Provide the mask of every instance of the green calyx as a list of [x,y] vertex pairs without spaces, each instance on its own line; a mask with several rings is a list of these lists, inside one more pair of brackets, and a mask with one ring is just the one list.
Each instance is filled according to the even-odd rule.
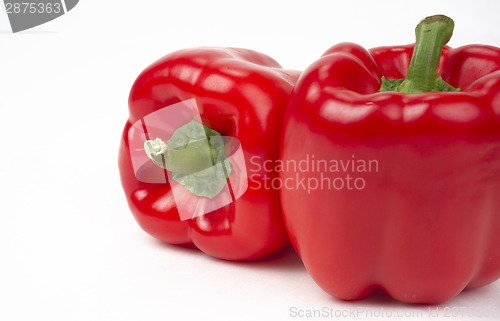
[[426,18],[419,23],[415,29],[416,39],[414,49],[406,78],[400,79],[388,80],[383,76],[381,80],[381,87],[378,91],[394,91],[409,94],[438,91],[446,92],[453,91],[460,91],[460,88],[455,88],[444,81],[441,77],[437,78],[437,70],[443,46],[449,41],[453,33],[454,23],[452,19],[443,15],[434,15]]
[[225,152],[224,140],[219,133],[193,120],[176,130],[166,144],[161,139],[147,140],[144,144],[145,151],[149,158],[157,165],[172,172],[172,178],[187,189],[194,195],[206,197],[212,199],[223,189],[232,170],[230,163],[227,159]]

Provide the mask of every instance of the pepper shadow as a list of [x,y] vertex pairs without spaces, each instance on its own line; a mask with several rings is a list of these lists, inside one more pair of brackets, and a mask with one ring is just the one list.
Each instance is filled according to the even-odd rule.
[[265,270],[277,270],[285,272],[298,273],[307,273],[307,272],[300,258],[296,253],[291,245],[269,256],[262,258],[253,260],[245,261],[238,261],[230,262],[234,265],[247,268]]
[[174,245],[163,242],[153,238],[151,241],[153,245],[169,250],[167,251],[178,252],[194,256],[202,256],[208,259],[222,264],[226,264],[239,267],[263,270],[277,270],[285,272],[300,273],[307,273],[307,272],[301,260],[294,250],[292,246],[290,245],[279,251],[263,258],[245,261],[232,261],[215,258],[204,253],[192,244],[181,244]]
[[155,246],[166,249],[173,252],[181,252],[190,254],[195,255],[199,254],[200,255],[205,255],[193,244],[170,244],[159,240],[154,238],[151,238],[150,242]]

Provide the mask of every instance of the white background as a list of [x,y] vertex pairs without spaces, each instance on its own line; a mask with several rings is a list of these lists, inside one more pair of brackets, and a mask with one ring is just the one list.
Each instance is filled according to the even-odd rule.
[[[310,309],[333,308],[345,313],[367,307],[374,313],[402,309],[406,311],[427,310],[428,306],[400,304],[380,293],[362,301],[348,303],[333,299],[319,288],[308,275],[298,257],[289,249],[267,259],[245,263],[228,263],[211,258],[192,248],[165,245],[153,239],[141,230],[130,213],[120,185],[117,164],[118,143],[127,114],[128,92],[135,78],[143,68],[165,54],[181,48],[204,45],[245,47],[267,53],[287,68],[304,69],[332,45],[344,41],[356,42],[368,48],[383,45],[406,44],[414,41],[413,29],[421,18],[438,13],[447,14],[456,21],[455,35],[449,44],[454,47],[472,43],[480,43],[500,46],[500,2],[496,1],[240,1],[112,1],[82,0],[71,12],[51,22],[18,34],[9,33],[5,19],[1,22],[0,45],[0,214],[0,320],[297,320],[291,314],[291,308]],[[466,292],[440,306],[442,318],[444,307],[500,307],[500,281],[480,289]],[[362,314],[337,318],[343,320],[383,320],[404,318],[367,317]],[[436,320],[425,313],[418,320]],[[465,320],[469,318],[443,318],[449,320]]]

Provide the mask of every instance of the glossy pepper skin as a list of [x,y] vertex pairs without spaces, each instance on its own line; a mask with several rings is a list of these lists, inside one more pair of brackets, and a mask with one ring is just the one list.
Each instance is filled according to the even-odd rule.
[[[119,152],[119,166],[122,185],[130,208],[137,222],[147,233],[164,242],[174,244],[187,244],[192,243],[202,251],[214,257],[229,260],[246,260],[259,258],[270,254],[289,244],[282,218],[278,191],[253,188],[249,187],[243,195],[225,207],[189,220],[181,221],[173,198],[170,183],[158,184],[144,183],[136,179],[132,166],[127,133],[132,124],[143,117],[161,108],[183,101],[195,98],[204,125],[224,135],[237,138],[241,143],[246,163],[252,158],[262,160],[278,158],[281,129],[284,113],[292,89],[299,72],[283,70],[277,62],[268,56],[251,50],[230,48],[194,48],[175,52],[163,57],[145,69],[139,76],[132,87],[129,98],[129,117],[124,129]],[[266,173],[274,177],[278,173]]]
[[[323,56],[304,71],[297,83],[286,113],[281,148],[281,161],[297,162],[313,155],[315,160],[376,160],[370,170],[323,171],[323,175],[332,180],[338,177],[362,178],[356,188],[351,179],[351,188],[334,189],[318,188],[308,192],[298,188],[282,189],[281,196],[285,221],[291,241],[316,283],[331,295],[344,300],[362,299],[380,288],[396,299],[404,302],[434,304],[452,298],[465,289],[487,285],[500,277],[500,48],[480,45],[470,45],[457,48],[443,47],[437,74],[454,87],[460,87],[462,92],[429,92],[417,94],[406,94],[395,92],[379,92],[381,75],[389,79],[405,78],[414,45],[375,48],[368,51],[353,43],[343,43],[330,48]],[[299,172],[301,178],[321,179],[320,172]],[[283,171],[281,181],[296,179],[293,171]]]

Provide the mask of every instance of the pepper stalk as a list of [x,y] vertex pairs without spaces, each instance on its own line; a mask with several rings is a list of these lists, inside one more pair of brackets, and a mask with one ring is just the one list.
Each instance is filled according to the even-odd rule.
[[454,27],[454,23],[452,19],[443,15],[436,15],[424,18],[417,26],[415,30],[416,40],[412,56],[406,78],[390,80],[388,80],[383,76],[381,79],[381,87],[378,91],[394,91],[409,94],[437,91],[460,91],[460,88],[455,88],[444,81],[441,76],[437,79],[437,69],[440,59],[443,46],[449,41],[452,35]]
[[166,143],[159,138],[145,141],[144,148],[147,155],[157,166],[172,172],[172,178],[183,186],[196,196],[203,196],[212,199],[223,189],[232,170],[230,163],[225,154],[225,146],[223,137],[217,132],[193,120],[192,121],[177,129]]

